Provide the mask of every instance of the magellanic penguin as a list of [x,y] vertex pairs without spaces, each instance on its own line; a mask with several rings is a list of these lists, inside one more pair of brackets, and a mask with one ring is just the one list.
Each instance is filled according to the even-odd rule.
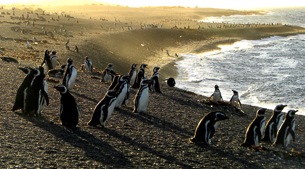
[[214,134],[220,120],[221,121],[229,118],[222,112],[220,111],[215,111],[207,114],[200,120],[196,128],[195,132],[194,137],[190,138],[190,142],[195,143],[202,143],[208,145],[211,143],[211,139],[214,135]]
[[25,91],[31,84],[35,76],[34,76],[36,72],[35,69],[28,67],[24,67],[20,68],[17,69],[19,69],[23,71],[23,72],[27,74],[23,81],[17,90],[17,91],[13,108],[12,107],[12,111],[15,111],[21,109],[23,110],[23,106],[25,97]]
[[152,82],[151,80],[150,90],[153,92],[162,93],[160,89],[159,78],[159,71],[160,67],[156,66],[155,68],[154,66],[153,73],[153,74],[151,78]]
[[272,116],[271,116],[266,125],[266,128],[264,137],[262,141],[271,142],[269,143],[274,143],[279,128],[283,121],[284,114],[285,113],[281,111],[288,105],[279,104],[274,108]]
[[41,66],[45,65],[46,69],[46,70],[50,70],[53,69],[53,66],[51,61],[50,54],[49,50],[46,50],[44,56],[43,63],[42,61]]
[[119,81],[118,83],[114,88],[115,91],[117,91],[117,98],[115,107],[119,108],[123,103],[124,101],[125,103],[127,98],[128,100],[130,88],[129,85],[129,76],[127,75],[122,75],[119,77]]
[[109,63],[105,69],[104,69],[102,73],[102,77],[101,81],[107,83],[111,81],[112,81],[116,74],[113,70],[112,65],[113,67],[112,63]]
[[54,86],[55,89],[60,92],[61,97],[60,98],[60,119],[62,123],[63,126],[70,127],[76,127],[79,121],[79,111],[78,106],[75,99],[70,93],[66,86],[62,85],[57,85],[59,86]]
[[239,109],[241,109],[241,104],[238,93],[236,90],[231,90],[233,91],[233,95],[230,100],[230,104]]
[[215,87],[215,89],[213,93],[210,97],[210,99],[209,97],[210,101],[215,102],[213,103],[217,103],[219,101],[223,101],[223,99],[221,93],[219,89],[219,86],[217,85],[215,85],[214,89]]
[[266,110],[265,108],[261,108],[256,112],[256,116],[253,120],[248,127],[246,131],[244,143],[243,142],[242,146],[247,147],[251,147],[255,146],[255,147],[259,146],[260,142],[264,132],[265,126],[265,118],[266,120],[265,114]]
[[96,126],[100,124],[103,127],[105,127],[106,122],[109,120],[111,116],[114,111],[115,106],[116,102],[116,95],[117,95],[116,91],[112,90],[108,90],[108,91],[104,97],[96,106],[93,113],[91,120],[88,123],[89,126]]
[[134,83],[132,86],[132,88],[137,89],[140,87],[142,79],[146,79],[145,70],[145,68],[149,65],[145,64],[142,64],[140,67],[140,68]]
[[47,105],[49,105],[49,101],[48,92],[46,91],[47,87],[47,83],[45,79],[44,68],[40,66],[38,69],[35,69],[34,77],[30,85],[24,92],[25,93],[24,98],[24,105],[23,111],[25,114],[32,115],[40,116],[41,114],[42,108]]
[[274,145],[283,145],[284,148],[288,147],[291,143],[292,140],[295,141],[295,113],[299,110],[289,110],[284,121],[280,127],[278,132],[277,135],[276,140],[274,143]]
[[147,109],[149,101],[149,88],[148,86],[151,81],[150,79],[143,79],[141,83],[141,85],[136,94],[134,102],[134,108],[133,112],[136,113],[143,113],[147,111]]
[[167,85],[170,87],[174,87],[176,84],[175,79],[171,77],[167,79]]
[[67,65],[65,64],[63,64],[60,69],[52,69],[47,72],[47,74],[49,77],[62,78],[63,78],[64,72],[65,74],[65,69]]
[[93,70],[93,66],[92,62],[89,58],[88,56],[85,57],[84,66],[84,71],[87,72],[91,73]]
[[137,74],[137,69],[136,68],[137,64],[132,64],[130,70],[128,74],[130,79],[129,82],[130,85],[133,85],[135,81]]
[[53,50],[51,53],[50,57],[52,65],[52,69],[55,69],[57,65],[57,58],[56,51]]
[[77,74],[77,70],[73,65],[73,60],[70,58],[68,58],[67,63],[67,67],[65,71],[65,74],[64,75],[62,84],[64,85],[71,91],[73,87],[76,80]]

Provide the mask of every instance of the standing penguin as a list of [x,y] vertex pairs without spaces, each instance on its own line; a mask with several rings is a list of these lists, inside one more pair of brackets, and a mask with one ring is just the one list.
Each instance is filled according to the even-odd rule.
[[17,111],[15,110],[22,109],[23,111],[24,100],[25,90],[30,86],[32,81],[33,81],[36,70],[28,67],[23,67],[25,68],[17,68],[19,69],[23,71],[23,72],[27,74],[23,81],[19,87],[16,94],[14,106],[13,105],[12,111]]
[[136,94],[134,102],[134,108],[133,112],[136,113],[146,112],[148,106],[149,98],[149,90],[148,86],[151,81],[150,79],[143,79],[141,83],[141,85]]
[[24,105],[23,111],[25,114],[32,115],[40,116],[43,106],[48,105],[49,105],[49,99],[47,91],[46,92],[47,87],[47,83],[45,79],[44,68],[40,66],[38,69],[35,69],[34,77],[30,85],[24,92],[25,93],[24,98]]
[[89,126],[96,126],[99,124],[103,126],[101,127],[105,127],[106,122],[109,120],[114,110],[116,102],[116,91],[112,90],[108,90],[108,91],[104,97],[96,106],[94,110],[94,112],[91,119],[88,123]]
[[229,118],[222,112],[220,111],[215,111],[207,114],[200,120],[196,128],[195,132],[194,137],[190,138],[190,142],[195,143],[203,143],[207,145],[209,145],[211,141],[211,139],[214,135],[214,134],[220,120],[221,121]]
[[130,70],[128,74],[130,78],[129,83],[131,85],[133,85],[135,81],[137,75],[137,71],[136,68],[137,64],[132,64]]
[[92,73],[93,69],[93,65],[91,60],[90,60],[88,56],[85,57],[84,66],[84,71],[87,72]]
[[117,91],[117,98],[115,107],[119,107],[124,103],[122,102],[126,101],[126,97],[128,97],[129,93],[129,76],[127,75],[122,75],[119,77],[119,81],[118,83],[115,87],[114,90]]
[[53,66],[51,61],[50,54],[49,50],[46,50],[44,56],[43,62],[41,64],[42,67],[45,63],[45,66],[48,71],[49,70],[53,69]]
[[53,50],[51,53],[50,57],[52,65],[52,69],[55,69],[57,65],[57,58],[56,51]]
[[274,145],[282,144],[285,148],[289,145],[290,145],[292,140],[295,141],[295,113],[299,110],[289,110],[283,123],[280,127],[278,132],[277,135],[276,140],[274,143]]
[[112,81],[116,74],[113,70],[112,67],[113,66],[110,62],[107,66],[108,67],[104,69],[102,73],[102,79],[101,81],[106,83]]
[[70,93],[66,86],[62,85],[57,85],[59,86],[54,86],[55,89],[60,92],[61,97],[60,98],[60,119],[62,123],[63,126],[70,127],[76,127],[79,121],[79,111],[78,106],[75,99]]
[[73,61],[70,57],[69,59],[68,57],[66,70],[65,72],[62,83],[64,85],[70,90],[73,88],[76,78],[77,74],[77,70],[76,69],[73,65]]
[[234,106],[239,109],[241,109],[241,101],[240,103],[238,92],[234,90],[231,91],[233,91],[233,95],[230,100],[230,104]]
[[154,66],[153,73],[153,74],[151,78],[152,81],[150,87],[151,91],[159,93],[162,93],[160,89],[159,78],[159,72],[158,72],[160,68],[161,67],[156,66],[155,68]]
[[215,102],[213,103],[217,103],[219,101],[223,101],[221,93],[219,89],[219,86],[218,85],[214,85],[216,86],[213,88],[215,88],[214,92],[210,97],[210,101]]
[[271,117],[268,121],[266,125],[266,129],[264,139],[263,137],[263,141],[270,142],[270,143],[274,143],[279,128],[283,121],[284,113],[281,111],[288,105],[278,104],[273,111],[273,113]]
[[265,115],[266,109],[264,108],[262,108],[257,111],[256,116],[253,120],[248,127],[246,131],[244,143],[243,142],[242,146],[247,147],[255,146],[259,146],[259,144],[263,135],[265,126],[265,119],[266,119]]
[[145,70],[145,68],[149,65],[145,64],[142,64],[135,80],[134,85],[133,83],[132,88],[136,89],[139,88],[141,83],[142,79],[146,79]]

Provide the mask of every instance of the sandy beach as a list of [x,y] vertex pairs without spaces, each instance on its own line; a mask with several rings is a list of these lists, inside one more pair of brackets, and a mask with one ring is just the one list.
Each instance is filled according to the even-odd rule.
[[[13,10],[10,6],[0,9],[1,40],[0,55],[18,58],[19,64],[0,62],[0,83],[2,93],[0,129],[3,134],[0,136],[1,154],[1,168],[163,168],[303,168],[305,164],[305,116],[296,116],[296,139],[290,148],[276,147],[266,143],[261,143],[267,150],[257,151],[251,150],[240,146],[243,141],[247,126],[251,122],[259,108],[249,105],[243,105],[243,110],[248,116],[243,116],[230,106],[224,105],[216,105],[212,106],[203,101],[208,98],[196,94],[167,86],[163,79],[176,76],[174,61],[179,59],[181,53],[197,53],[217,49],[218,44],[229,44],[244,39],[258,39],[275,35],[284,36],[304,33],[305,29],[291,25],[271,24],[228,25],[221,23],[200,23],[196,21],[205,17],[238,14],[257,14],[262,11],[239,11],[229,10],[171,7],[149,8],[130,8],[115,6],[92,5],[86,6],[51,9],[43,9],[36,7],[29,8],[19,7]],[[146,75],[151,76],[153,66],[160,66],[161,86],[162,94],[150,93],[150,100],[148,112],[140,114],[133,113],[133,99],[137,90],[132,89],[128,105],[116,110],[104,129],[86,126],[93,112],[94,107],[107,91],[109,84],[102,83],[90,75],[80,71],[74,88],[71,92],[76,99],[81,112],[80,121],[76,129],[69,129],[62,126],[59,119],[59,93],[52,87],[57,84],[49,81],[49,89],[50,105],[45,108],[41,117],[29,117],[11,111],[18,86],[26,75],[16,68],[27,65],[35,67],[41,64],[45,49],[57,51],[60,63],[64,63],[68,57],[73,58],[75,67],[79,68],[85,56],[89,56],[97,71],[101,71],[109,63],[113,63],[115,71],[122,74],[127,73],[131,63],[147,63],[149,67]],[[229,116],[228,120],[222,121],[213,138],[210,146],[197,145],[191,144],[188,140],[194,135],[194,131],[200,119],[207,113],[216,110],[221,110]],[[273,110],[268,110],[267,119],[271,116]],[[89,9],[84,12],[74,12]],[[75,51],[75,45],[80,51]]]

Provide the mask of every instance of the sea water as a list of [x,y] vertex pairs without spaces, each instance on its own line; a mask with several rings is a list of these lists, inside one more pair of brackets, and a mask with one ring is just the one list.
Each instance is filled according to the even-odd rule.
[[[214,85],[218,85],[222,93],[223,99],[229,101],[233,94],[232,90],[238,90],[242,104],[248,104],[272,109],[278,104],[286,104],[289,106],[283,110],[286,112],[290,109],[298,109],[300,114],[305,115],[305,34],[299,34],[299,35],[284,37],[275,36],[258,40],[242,40],[231,45],[219,46],[220,50],[198,54],[186,53],[182,55],[183,59],[176,62],[179,74],[176,79],[177,87],[205,96],[210,96],[214,90]],[[279,23],[289,25],[295,25],[305,27],[305,8],[298,8],[296,9],[284,9],[270,10],[266,15],[254,15],[246,16],[238,15],[223,17],[214,17],[206,18],[203,22],[234,23],[257,23],[264,24]]]

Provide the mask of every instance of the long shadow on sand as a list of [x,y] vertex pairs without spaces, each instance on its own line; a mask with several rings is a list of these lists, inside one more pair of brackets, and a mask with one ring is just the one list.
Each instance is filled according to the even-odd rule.
[[21,117],[29,121],[35,125],[48,132],[52,134],[56,137],[68,143],[74,147],[82,149],[85,153],[87,157],[91,159],[99,162],[104,165],[108,165],[114,167],[120,167],[124,166],[129,167],[133,167],[131,162],[125,158],[124,154],[116,150],[110,145],[106,142],[102,141],[91,134],[78,128],[72,129],[67,129],[61,126],[55,124],[51,124],[48,120],[43,117],[38,118],[25,116],[21,114],[17,114]]
[[167,155],[162,152],[154,150],[155,149],[151,148],[145,144],[139,143],[126,136],[122,135],[121,135],[114,130],[109,129],[105,128],[103,128],[103,131],[108,134],[122,141],[139,148],[142,150],[146,151],[146,152],[159,157],[166,160],[167,161],[178,165],[182,167],[180,168],[192,168],[192,166],[186,164],[172,156]]
[[138,114],[123,109],[116,110],[116,112],[117,112],[124,116],[128,116],[130,118],[134,118],[142,122],[144,122],[148,124],[148,125],[152,125],[166,131],[172,132],[183,137],[189,137],[194,134],[174,124],[167,121],[161,119],[157,117],[150,115],[146,113],[142,113]]

